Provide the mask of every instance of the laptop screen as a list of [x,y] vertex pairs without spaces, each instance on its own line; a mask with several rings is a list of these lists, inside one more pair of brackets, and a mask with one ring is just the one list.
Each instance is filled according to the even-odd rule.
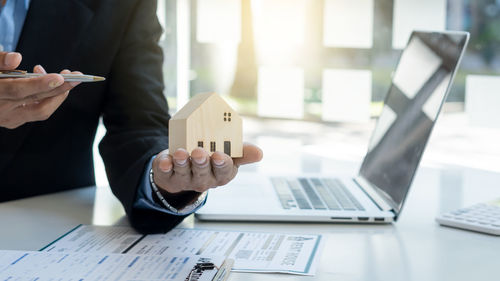
[[413,32],[406,47],[401,56],[396,70],[393,75],[393,81],[385,100],[384,106],[371,138],[368,151],[360,170],[360,176],[373,185],[380,195],[390,202],[395,211],[399,213],[403,203],[441,107],[446,97],[460,59],[468,40],[468,33],[462,32],[443,33],[429,32]]

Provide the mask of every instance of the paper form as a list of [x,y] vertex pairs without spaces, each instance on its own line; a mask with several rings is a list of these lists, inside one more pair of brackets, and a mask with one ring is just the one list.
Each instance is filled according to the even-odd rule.
[[[146,235],[133,236],[133,229],[128,227],[115,227],[82,225],[43,249],[42,250],[50,252],[70,252],[105,253],[115,249],[126,249],[122,253],[148,255],[171,255],[224,256],[235,260],[232,271],[251,272],[274,272],[307,275],[314,275],[322,236],[314,235],[249,232],[196,229],[176,228],[165,234]],[[129,242],[125,246],[124,241]]]
[[[70,252],[93,253],[114,253],[119,254],[126,253],[129,247],[141,239],[144,235],[137,233],[132,227],[112,227],[94,226],[80,225],[47,246],[41,250],[49,252]],[[57,247],[52,246],[57,242]]]
[[[190,274],[196,262],[212,262],[218,266],[223,263],[224,257],[201,258],[197,256],[175,256],[171,255],[151,256],[115,254],[79,253],[40,252],[20,251],[0,251],[0,280],[35,280],[39,281],[52,280],[64,281],[75,280],[132,280],[136,281],[147,280],[185,280]],[[218,270],[205,270],[199,280],[212,280]]]

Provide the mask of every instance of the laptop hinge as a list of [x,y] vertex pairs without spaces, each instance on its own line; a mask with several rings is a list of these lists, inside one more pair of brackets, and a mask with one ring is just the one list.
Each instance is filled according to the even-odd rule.
[[357,177],[353,179],[357,184],[370,198],[381,210],[386,211],[392,211],[394,210],[390,205],[388,202],[386,202],[384,198],[380,196],[376,190],[363,178],[358,176],[359,177]]

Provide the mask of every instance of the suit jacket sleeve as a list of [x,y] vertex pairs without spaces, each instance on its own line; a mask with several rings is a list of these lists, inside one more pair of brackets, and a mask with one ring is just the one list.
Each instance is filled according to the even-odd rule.
[[150,0],[146,1],[138,0],[123,37],[117,54],[111,68],[103,111],[103,122],[107,129],[107,133],[99,145],[99,150],[104,161],[108,178],[113,192],[121,202],[124,207],[132,226],[142,233],[166,232],[182,221],[184,217],[176,216],[153,210],[134,207],[138,188],[145,166],[152,157],[168,147],[168,106],[163,93],[163,81],[162,74],[163,54],[158,42],[162,32],[156,16],[156,8],[157,2]]

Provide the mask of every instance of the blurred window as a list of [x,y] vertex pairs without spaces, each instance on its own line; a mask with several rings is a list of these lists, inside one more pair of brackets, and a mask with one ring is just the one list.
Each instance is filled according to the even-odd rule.
[[[387,92],[395,66],[412,30],[463,30],[471,32],[471,39],[445,107],[445,111],[465,111],[467,101],[474,103],[467,109],[467,114],[476,114],[481,100],[466,91],[478,92],[482,81],[495,88],[491,93],[500,93],[499,84],[495,82],[500,74],[500,0],[259,0],[160,0],[158,14],[165,31],[161,43],[165,50],[165,91],[172,109],[179,108],[192,96],[201,92],[214,91],[226,96],[232,105],[243,114],[258,116],[326,121],[367,121],[366,116],[378,116],[382,109],[382,102]],[[483,100],[496,101],[496,97],[488,97]],[[486,80],[477,80],[484,75]],[[409,83],[408,94],[412,94]]]

